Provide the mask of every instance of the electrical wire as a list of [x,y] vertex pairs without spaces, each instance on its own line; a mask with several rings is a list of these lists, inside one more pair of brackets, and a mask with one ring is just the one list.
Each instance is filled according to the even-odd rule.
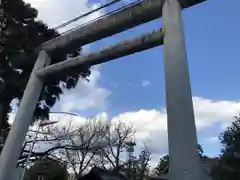
[[[134,5],[143,0],[135,0],[134,2],[130,3],[119,8],[109,12],[103,15],[91,20],[79,25],[75,27],[60,33],[53,38],[55,38],[67,33],[78,28],[85,26],[91,23],[108,16],[120,11],[124,9]],[[97,11],[107,7],[117,2],[122,1],[120,0],[112,0],[112,1],[103,5],[102,5],[99,7],[86,13],[75,18],[70,20],[69,21],[59,25],[54,28],[51,29],[57,30],[66,26],[80,19]],[[34,49],[35,48],[31,49],[34,50]]]
[[76,21],[78,21],[78,20],[91,14],[102,9],[114,4],[122,0],[113,0],[103,5],[99,6],[99,7],[88,12],[78,16],[62,24],[57,26],[54,28],[53,29],[57,30],[66,26]]
[[48,112],[51,114],[64,114],[73,116],[77,116],[75,117],[80,116],[78,114],[69,112]]
[[142,0],[136,0],[133,2],[128,4],[116,9],[105,14],[101,16],[99,16],[99,17],[92,20],[88,21],[85,23],[79,25],[73,28],[59,34],[61,35],[65,34],[71,31],[85,26],[89,24],[105,17],[109,16],[118,12],[134,5],[140,2]]

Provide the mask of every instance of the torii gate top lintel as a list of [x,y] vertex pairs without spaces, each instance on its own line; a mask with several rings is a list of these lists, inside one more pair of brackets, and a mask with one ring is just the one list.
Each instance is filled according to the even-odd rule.
[[[61,36],[57,37],[42,44],[34,50],[34,53],[38,53],[40,50],[44,50],[50,52],[63,47],[67,46],[71,44],[79,44],[79,46],[82,46],[112,35],[119,33],[126,30],[145,23],[158,18],[162,16],[162,11],[163,5],[166,0],[142,0],[142,1],[124,9],[116,12],[108,16],[103,17],[83,26],[69,32]],[[34,62],[28,58],[28,54],[22,53],[10,59],[12,66],[18,69],[23,69],[27,67],[33,66]],[[182,8],[187,8],[207,0],[178,0]]]

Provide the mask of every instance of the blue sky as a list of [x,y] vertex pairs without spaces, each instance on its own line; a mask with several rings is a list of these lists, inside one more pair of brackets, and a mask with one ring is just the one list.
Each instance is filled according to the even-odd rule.
[[[238,65],[239,49],[240,36],[238,35],[240,28],[237,22],[240,13],[237,8],[240,2],[236,0],[231,1],[223,0],[220,2],[216,0],[210,0],[206,2],[185,10],[183,14],[184,25],[189,65],[191,76],[193,95],[197,95],[217,100],[225,99],[228,100],[235,100],[239,98],[239,87],[237,80]],[[105,86],[112,88],[111,83],[118,82],[120,86],[128,81],[134,83],[138,83],[143,79],[150,79],[153,83],[153,87],[147,89],[137,89],[139,100],[133,98],[137,90],[133,88],[120,87],[121,91],[118,97],[113,97],[113,103],[120,104],[119,101],[122,101],[122,97],[129,96],[124,101],[132,108],[138,108],[144,106],[146,108],[160,106],[164,105],[164,100],[163,53],[163,47],[159,47],[137,54],[122,58],[116,61],[105,64],[102,71],[104,78],[101,83]],[[92,45],[93,50],[97,50],[104,46],[118,42],[122,39],[128,39],[142,33],[151,31],[153,29],[157,29],[162,26],[161,18],[143,25],[98,42]],[[135,107],[131,107],[132,103]]]
[[[240,5],[240,0],[210,0],[183,11],[183,18],[192,89],[194,100],[196,120],[199,141],[203,146],[205,152],[209,155],[214,156],[218,155],[220,147],[217,137],[223,130],[226,125],[231,123],[232,119],[240,109],[240,87],[238,83],[238,75],[240,51],[239,47],[240,37],[239,35],[240,29],[239,21],[240,13],[239,9]],[[56,107],[58,109],[76,112],[83,116],[93,116],[104,112],[108,115],[109,119],[124,119],[131,122],[137,126],[142,125],[139,131],[147,136],[155,144],[166,144],[166,133],[165,90],[163,62],[163,46],[121,58],[117,60],[109,62],[93,70],[90,84],[80,83],[76,89],[68,92],[64,96]],[[161,18],[105,39],[90,44],[85,53],[98,50],[109,45],[119,42],[162,27],[162,23]],[[40,17],[49,24],[60,22],[59,17],[64,17],[68,20],[79,14],[78,6],[83,9],[84,4],[81,6],[66,4],[67,1],[62,0],[64,6],[60,7],[61,3],[54,7],[62,10],[66,9],[69,11],[63,12],[57,17],[51,16],[47,16],[47,11],[43,4],[37,4],[37,0],[29,0],[30,2],[35,3],[40,11]],[[90,4],[98,3],[104,1],[90,0]],[[168,150],[164,149],[158,151],[159,156]],[[158,129],[153,128],[159,124],[163,125]],[[53,4],[57,0],[52,0],[48,2]],[[71,102],[71,108],[66,108]],[[156,133],[157,137],[150,136]],[[158,138],[163,136],[163,141]],[[115,7],[120,7],[118,3]],[[105,12],[110,11],[107,8]],[[158,145],[162,147],[166,145]]]
[[[234,100],[239,99],[239,92],[240,88],[237,82],[238,67],[240,63],[239,58],[240,26],[237,22],[240,14],[239,9],[240,2],[236,0],[231,1],[223,0],[220,2],[216,0],[210,0],[206,2],[185,10],[184,9],[183,16],[185,33],[190,72],[191,76],[193,95],[196,95],[217,100],[225,99],[226,100]],[[123,97],[128,96],[125,100],[126,104],[131,105],[134,103],[134,107],[127,108],[135,108],[144,107],[144,108],[160,106],[164,105],[164,100],[163,53],[163,47],[158,47],[153,49],[137,54],[122,58],[116,61],[105,64],[102,71],[104,78],[101,83],[105,86],[112,88],[111,83],[117,82],[120,84],[126,84],[126,81],[137,83],[143,79],[150,79],[154,86],[147,89],[137,89],[137,95],[140,99],[132,99],[136,93],[136,89],[120,87],[121,89],[119,96]],[[162,26],[161,19],[156,20],[115,36],[93,44],[93,49],[95,50],[105,46],[119,41],[122,39],[128,39],[142,33],[151,31],[153,29],[157,29]],[[121,98],[113,97],[113,103],[120,104]]]
[[[239,7],[240,2],[236,0],[230,2],[226,0],[219,1],[217,0],[210,0],[183,11],[183,16],[184,26],[191,79],[193,96],[198,96],[215,100],[238,100],[240,95],[240,87],[238,83],[238,72],[240,63],[239,58],[240,26],[238,22],[240,15]],[[101,73],[103,77],[101,81],[101,85],[115,92],[109,97],[107,110],[111,115],[115,115],[125,111],[135,111],[139,109],[150,109],[154,108],[159,109],[165,105],[165,100],[163,62],[163,47],[159,47],[126,57],[121,58],[113,62],[106,63],[102,68]],[[161,18],[143,25],[98,42],[92,45],[93,51],[123,39],[128,39],[142,33],[148,32],[153,29],[157,29],[162,26]],[[218,147],[206,147],[205,151],[211,155],[218,155]],[[205,129],[205,134],[210,134],[213,129],[218,133],[220,128],[218,122],[209,129]],[[152,84],[144,88],[140,85],[144,79],[150,81]]]

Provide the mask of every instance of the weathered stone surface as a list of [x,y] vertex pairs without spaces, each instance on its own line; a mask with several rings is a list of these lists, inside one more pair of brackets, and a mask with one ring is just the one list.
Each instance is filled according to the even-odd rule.
[[69,72],[65,70],[70,70],[71,68],[83,65],[87,66],[91,66],[95,65],[116,59],[117,58],[121,57],[142,51],[163,44],[163,33],[161,28],[159,31],[154,31],[151,33],[142,35],[142,36],[135,38],[131,40],[126,40],[119,43],[115,45],[110,46],[99,51],[95,52],[85,55],[80,56],[55,64],[49,66],[42,69],[39,69],[37,73],[38,76],[46,76],[52,74]]
[[[82,46],[95,41],[115,34],[126,30],[136,26],[150,21],[161,17],[163,4],[165,0],[144,0],[136,4],[131,7],[126,8],[108,16],[106,16],[95,21],[63,35],[51,40],[44,43],[35,50],[34,53],[38,53],[41,48],[49,52],[67,46],[77,44],[80,46]],[[33,66],[33,62],[29,59],[27,54],[23,53],[17,56],[10,60],[12,64],[15,68],[23,69],[27,66],[29,67]],[[181,3],[182,8],[187,8],[198,3],[205,1],[206,0],[180,0],[180,5]]]

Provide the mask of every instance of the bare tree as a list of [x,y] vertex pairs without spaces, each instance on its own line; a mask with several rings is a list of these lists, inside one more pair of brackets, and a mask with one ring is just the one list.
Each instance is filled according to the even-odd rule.
[[139,156],[140,162],[137,167],[137,172],[139,172],[138,175],[138,180],[143,180],[145,176],[147,176],[149,172],[149,163],[151,159],[151,154],[146,145],[145,145],[143,150],[142,150],[140,155]]
[[[90,170],[91,167],[98,167],[112,171],[119,172],[126,168],[129,162],[126,157],[127,148],[129,148],[129,142],[133,141],[135,133],[133,126],[122,122],[114,123],[110,121],[99,121],[95,119],[91,119],[80,125],[77,125],[70,122],[64,125],[57,125],[49,126],[41,130],[37,139],[35,140],[36,146],[31,154],[30,160],[33,161],[43,158],[53,159],[61,162],[78,178]],[[150,153],[146,150],[142,152],[141,157],[145,161],[136,160],[134,164],[139,176],[143,177],[148,164],[147,162],[150,160]],[[29,153],[30,145],[34,140],[34,135],[33,137],[34,130],[31,130],[28,134],[23,150],[18,163],[24,163]],[[107,142],[106,143],[105,147],[95,147],[96,144],[103,141]]]
[[124,123],[123,122],[119,122],[115,124],[108,123],[110,124],[105,125],[102,134],[103,139],[107,140],[109,144],[109,146],[103,149],[101,149],[100,156],[96,157],[95,160],[96,166],[99,166],[104,169],[111,169],[114,171],[118,172],[120,169],[123,162],[123,160],[122,156],[123,156],[122,152],[126,152],[127,142],[133,140],[135,132],[132,126]]
[[[101,140],[102,142],[102,132],[104,128],[103,124],[94,120],[92,120],[83,125],[76,129],[74,133],[68,136],[68,141],[67,143],[74,147],[78,147],[81,146],[81,149],[66,149],[66,148],[61,150],[60,153],[61,158],[64,159],[67,163],[69,168],[73,170],[76,177],[81,177],[85,171],[89,170],[93,157],[96,155],[98,150],[96,146]],[[60,146],[65,144],[65,142],[63,142],[59,141]]]
[[[63,147],[58,147],[54,146],[55,143],[61,139],[65,137],[58,136],[54,137],[52,133],[49,130],[50,127],[46,128],[35,129],[31,128],[28,132],[22,149],[22,152],[19,158],[18,164],[24,166],[26,161],[35,161],[40,159],[43,157],[51,159],[53,159],[53,157],[51,157],[51,152],[52,152],[57,149]],[[30,155],[30,159],[28,159],[29,153]],[[35,127],[37,127],[37,125],[32,126]],[[47,144],[47,148],[46,146]]]
[[31,130],[28,134],[26,141],[24,145],[23,151],[19,159],[19,164],[24,164],[29,154],[30,148],[33,142],[36,143],[35,147],[31,153],[30,161],[34,161],[43,158],[54,159],[64,163],[67,167],[73,171],[76,177],[82,176],[83,172],[88,170],[88,166],[89,167],[93,158],[97,153],[97,149],[96,144],[103,139],[102,137],[103,131],[105,124],[94,120],[90,120],[85,123],[81,125],[78,125],[78,127],[70,122],[64,125],[60,126],[55,125],[42,129],[42,131],[38,132],[39,136],[35,140],[35,131]]

